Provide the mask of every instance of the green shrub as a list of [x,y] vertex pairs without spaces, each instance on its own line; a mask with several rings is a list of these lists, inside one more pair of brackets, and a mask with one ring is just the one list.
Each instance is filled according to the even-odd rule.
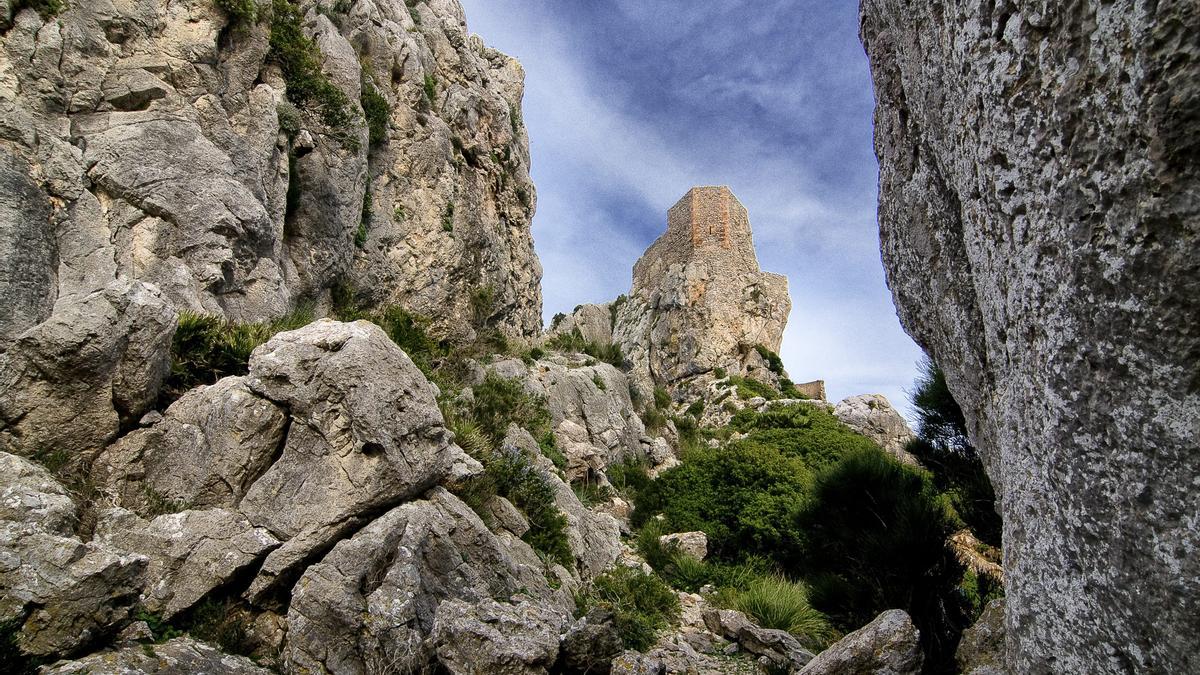
[[727,377],[727,373],[725,369],[719,367],[714,369],[713,373],[715,378],[719,380],[723,379]]
[[279,127],[289,139],[292,139],[298,134],[302,127],[302,119],[299,110],[293,105],[285,101],[281,101],[277,106],[276,110]]
[[172,343],[170,372],[164,384],[163,403],[171,402],[193,387],[213,383],[225,376],[246,374],[250,353],[277,333],[298,328],[311,323],[314,318],[311,307],[304,306],[277,320],[257,323],[233,323],[217,317],[186,311],[179,312],[179,324]]
[[804,585],[776,575],[767,575],[754,578],[744,589],[732,591],[718,596],[721,605],[743,612],[764,628],[783,630],[807,639],[805,643],[813,643],[821,648],[828,646],[836,637],[836,632],[826,616],[810,605],[807,589]]
[[437,82],[435,76],[426,73],[423,80],[423,92],[426,102],[431,105],[434,103],[437,96]]
[[667,424],[667,418],[659,409],[647,406],[640,415],[647,433],[654,434],[664,429]]
[[567,461],[565,456],[558,447],[556,437],[552,431],[547,430],[538,439],[539,448],[544,456],[552,461],[555,467],[561,471],[566,469]]
[[647,466],[645,461],[630,457],[608,466],[606,472],[609,481],[620,494],[627,497],[632,497],[649,484],[651,480],[648,473]]
[[827,410],[802,404],[778,408],[772,408],[760,413],[745,408],[735,413],[730,423],[731,429],[748,434],[746,438],[734,443],[742,445],[760,445],[772,447],[785,454],[801,458],[810,469],[818,470],[836,461],[847,453],[859,450],[869,450],[877,447],[873,441],[849,429]]
[[232,600],[218,600],[211,598],[206,598],[190,612],[186,623],[187,631],[191,636],[216,646],[224,653],[248,656],[254,651],[255,645],[251,637],[251,626],[248,614]]
[[631,568],[619,565],[595,579],[587,590],[577,598],[578,610],[581,614],[596,606],[604,607],[613,613],[615,625],[625,647],[629,649],[644,650],[653,645],[660,631],[670,626],[679,617],[680,607],[677,595],[659,578]]
[[[548,348],[567,353],[581,353],[619,368],[626,369],[628,365],[620,345],[614,344],[602,344],[586,341],[577,328],[569,333],[559,333],[545,343]],[[555,326],[558,320],[556,314],[556,321],[551,324]]]
[[811,479],[808,469],[800,459],[786,455],[769,446],[737,444],[722,449],[698,448],[685,454],[683,464],[665,472],[636,495],[633,525],[640,526],[660,512],[671,531],[704,531],[708,537],[710,554],[732,562],[749,555],[761,555],[777,559],[794,553],[801,544],[801,531],[794,529],[793,522]]
[[610,319],[610,328],[615,328],[616,326],[619,312],[622,307],[628,300],[627,296],[625,294],[621,294],[609,305]]
[[755,346],[755,349],[762,359],[767,362],[769,370],[780,377],[784,377],[784,369],[782,361],[779,355],[760,344]]
[[655,407],[660,410],[668,410],[672,403],[672,400],[670,395],[665,388],[657,385],[654,389],[653,394]]
[[494,373],[489,373],[483,382],[473,388],[474,400],[472,412],[481,429],[497,444],[502,441],[511,422],[523,427],[537,437],[548,432],[551,419],[543,399],[528,392],[520,381],[502,377]]
[[927,472],[902,464],[879,449],[850,452],[816,476],[811,494],[796,519],[796,526],[807,534],[807,544],[797,562],[811,580],[813,604],[849,630],[866,624],[880,612],[894,607],[908,610],[920,632],[925,652],[944,659],[947,645],[952,656],[953,646],[942,641],[955,630],[947,624],[946,600],[951,597],[963,570],[945,541],[957,526],[944,498],[940,498]]
[[347,148],[357,149],[359,143],[352,133],[357,117],[349,99],[321,70],[322,55],[315,42],[303,32],[302,15],[298,7],[290,0],[272,0],[272,16],[270,36],[270,57],[281,68],[287,87],[287,95],[290,101],[300,107],[313,106],[318,110],[321,120]]
[[[250,25],[256,22],[258,18],[259,8],[256,0],[216,0],[216,4],[229,15],[235,25]],[[60,5],[62,0],[52,0]]]
[[737,376],[731,376],[728,381],[735,387],[738,397],[743,400],[747,400],[757,397],[761,397],[767,400],[774,400],[780,398],[779,393],[769,385],[756,379]]
[[524,513],[529,522],[530,530],[522,537],[531,547],[545,555],[547,559],[561,564],[569,568],[574,566],[574,557],[570,550],[566,536],[567,520],[555,504],[555,490],[548,477],[530,463],[528,459],[518,450],[512,451],[501,450],[493,453],[485,463],[486,474],[495,484],[497,493],[507,498]]
[[559,312],[552,316],[551,326],[551,330],[555,329],[566,317],[565,313]]
[[364,68],[361,86],[360,102],[363,109],[369,133],[369,144],[373,147],[387,140],[391,110],[387,98],[380,93],[366,73]]

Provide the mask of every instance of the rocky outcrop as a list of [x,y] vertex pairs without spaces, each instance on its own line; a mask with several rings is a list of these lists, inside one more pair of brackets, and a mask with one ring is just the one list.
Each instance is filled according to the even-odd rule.
[[267,675],[273,671],[258,666],[249,658],[224,654],[214,647],[187,637],[179,637],[161,644],[149,645],[134,645],[114,651],[98,653],[78,660],[59,662],[42,671],[50,675],[119,675],[160,673],[164,675],[175,673],[194,673],[240,675]]
[[518,339],[530,339],[540,331],[540,269],[528,230],[536,198],[528,174],[528,144],[520,113],[524,73],[516,62],[468,34],[461,8],[454,0],[407,4],[399,0],[320,3],[310,0],[262,1],[256,17],[234,17],[213,0],[191,0],[181,3],[70,2],[53,18],[27,7],[14,13],[0,43],[0,188],[7,197],[1,210],[0,339],[10,339],[46,319],[54,299],[78,290],[94,291],[118,276],[157,285],[172,306],[246,321],[280,316],[303,300],[326,300],[332,285],[348,280],[368,305],[399,304],[435,319],[441,333],[466,341],[481,324]]
[[[696,378],[720,367],[731,374],[751,375],[775,384],[778,378],[757,348],[778,352],[791,305],[785,277],[760,271],[754,249],[747,211],[726,187],[697,187],[689,191],[668,213],[668,230],[646,250],[634,267],[632,288],[627,299],[616,308],[612,342],[621,346],[632,367],[634,382],[648,394],[656,384],[680,391]],[[572,321],[583,322],[583,308]]]
[[130,614],[148,558],[126,552],[100,542],[81,542],[72,531],[80,515],[67,490],[39,465],[8,453],[0,453],[0,621],[19,627],[15,645],[27,654],[46,655],[69,653],[87,646],[113,631]]
[[688,532],[667,534],[660,537],[660,542],[663,546],[676,548],[678,552],[698,560],[703,560],[707,555],[707,535],[701,531]]
[[526,602],[508,604],[486,599],[474,604],[453,600],[445,601],[437,607],[434,625],[430,638],[434,644],[438,663],[453,675],[471,675],[489,673],[500,675],[535,675],[547,673],[557,660],[561,630],[567,617],[543,606]]
[[803,668],[813,660],[813,655],[804,648],[796,637],[783,630],[763,628],[754,623],[744,614],[735,610],[721,609],[714,609],[703,612],[703,620],[709,631],[737,643],[746,651],[761,660],[762,665],[778,670],[793,672]]
[[[386,513],[349,539],[339,542],[321,562],[309,567],[295,587],[288,613],[289,636],[285,658],[293,669],[314,673],[371,672],[402,672],[430,661],[436,645],[425,641],[435,626],[439,605],[454,599],[473,604],[490,598],[507,602],[519,593],[539,593],[543,601],[551,596],[541,570],[516,562],[469,508],[439,487],[421,500],[410,501]],[[565,611],[571,600],[564,597],[560,602]],[[439,640],[448,641],[444,627]]]
[[961,672],[967,675],[1007,675],[1008,670],[1005,654],[1005,628],[1004,624],[1005,606],[1004,597],[990,602],[973,625],[963,632],[955,656],[955,661]]
[[871,439],[887,452],[903,462],[912,465],[918,464],[917,459],[906,450],[907,444],[916,438],[907,422],[892,406],[890,402],[885,396],[878,394],[866,394],[846,398],[833,407],[833,413],[841,422],[855,431]]
[[1186,672],[1200,667],[1194,647],[1200,640],[1200,528],[1193,517],[1200,394],[1195,365],[1200,358],[1200,216],[1200,123],[1194,113],[1200,100],[1200,36],[1196,3],[907,3],[896,0],[863,0],[860,29],[871,63],[876,95],[876,151],[880,164],[880,231],[883,262],[902,323],[944,371],[1003,506],[1008,660],[1015,672]]
[[921,672],[923,656],[919,643],[919,634],[907,613],[901,610],[890,610],[881,614],[869,624],[849,634],[819,654],[800,671],[802,675],[914,675]]
[[0,354],[0,449],[25,456],[52,451],[87,459],[116,436],[121,428],[131,426],[154,402],[169,365],[169,349],[176,326],[176,315],[153,286],[118,279],[95,291],[59,296],[48,319],[21,333]]

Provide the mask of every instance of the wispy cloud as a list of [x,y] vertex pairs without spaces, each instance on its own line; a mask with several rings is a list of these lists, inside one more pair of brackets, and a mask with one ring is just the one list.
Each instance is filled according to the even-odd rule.
[[832,9],[822,0],[758,0],[704,5],[676,0],[648,3],[636,0],[584,3],[529,0],[463,0],[469,27],[491,44],[519,58],[527,71],[524,117],[530,132],[534,179],[540,196],[533,234],[545,269],[543,287],[546,317],[584,302],[606,301],[628,290],[632,263],[665,227],[666,211],[692,184],[729,184],[749,210],[763,268],[789,276],[794,306],[782,353],[785,363],[796,379],[826,379],[831,398],[878,391],[903,407],[903,390],[913,380],[919,349],[900,331],[880,269],[875,221],[875,165],[870,146],[871,91],[851,9]]

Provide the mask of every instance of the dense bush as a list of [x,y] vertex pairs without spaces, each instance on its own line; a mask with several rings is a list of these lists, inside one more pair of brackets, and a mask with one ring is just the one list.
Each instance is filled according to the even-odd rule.
[[369,134],[370,147],[374,147],[387,140],[387,135],[390,118],[390,106],[386,98],[379,91],[364,70],[361,86],[360,102],[364,112]]
[[259,7],[256,0],[216,0],[216,4],[228,14],[235,25],[247,25],[255,23],[258,19]]
[[12,16],[15,16],[21,9],[32,8],[40,14],[43,19],[48,19],[60,13],[66,8],[67,4],[66,0],[15,0],[10,10]]
[[677,595],[658,577],[622,565],[618,565],[595,579],[587,590],[576,597],[580,615],[597,606],[607,609],[613,613],[615,625],[625,647],[629,649],[645,650],[654,644],[659,632],[677,619],[681,610]]
[[780,394],[773,388],[769,385],[759,380],[752,378],[736,376],[729,376],[729,382],[735,387],[738,398],[745,400],[757,397],[761,397],[767,400],[774,400],[780,398]]
[[921,633],[924,648],[936,660],[952,654],[956,633],[957,607],[950,607],[962,569],[945,541],[959,525],[925,471],[904,465],[878,449],[853,451],[817,475],[810,494],[794,525],[806,534],[806,545],[796,564],[811,581],[813,604],[849,630],[866,624],[884,609],[899,608],[907,609]]
[[528,392],[519,380],[505,378],[490,372],[483,382],[473,388],[474,402],[472,409],[474,418],[483,430],[494,442],[499,443],[504,437],[511,422],[531,432],[536,437],[548,433],[551,417],[543,399]]
[[814,406],[798,404],[786,407],[769,409],[761,413],[748,409],[737,411],[731,421],[730,426],[737,431],[748,434],[746,438],[734,443],[738,445],[758,445],[771,447],[785,454],[800,457],[811,470],[819,470],[834,462],[847,453],[858,450],[868,450],[877,447],[871,440],[849,429],[828,411]]
[[646,463],[636,458],[627,458],[619,462],[609,465],[606,470],[607,477],[611,485],[621,494],[627,497],[634,497],[651,482]]
[[698,448],[686,454],[681,465],[665,472],[638,493],[633,518],[634,526],[641,526],[652,516],[661,512],[670,531],[703,531],[708,535],[710,552],[729,561],[756,554],[773,557],[794,555],[801,544],[800,533],[792,524],[810,480],[809,470],[799,458],[786,455],[769,446],[754,444],[735,444],[723,449]]

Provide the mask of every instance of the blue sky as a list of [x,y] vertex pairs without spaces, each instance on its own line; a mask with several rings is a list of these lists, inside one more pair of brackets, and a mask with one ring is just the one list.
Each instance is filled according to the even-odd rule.
[[872,89],[866,59],[858,39],[857,2],[842,0],[724,0],[717,2],[658,0],[462,0],[470,30],[495,47],[520,59],[527,73],[523,116],[529,131],[538,208],[533,224],[535,243],[545,269],[543,284],[546,318],[584,302],[604,302],[628,291],[633,263],[666,226],[666,210],[693,185],[728,184],[749,211],[761,266],[788,277],[793,307],[781,355],[794,380],[826,379],[830,401],[860,393],[883,393],[905,412],[920,350],[900,329],[879,261],[876,220],[877,168],[871,144]]

